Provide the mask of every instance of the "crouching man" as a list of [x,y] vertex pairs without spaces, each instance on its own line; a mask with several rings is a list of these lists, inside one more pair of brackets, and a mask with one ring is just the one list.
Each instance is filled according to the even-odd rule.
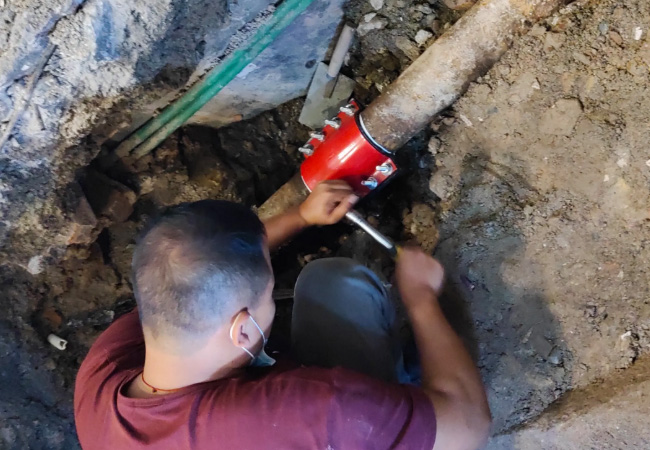
[[416,338],[422,373],[421,388],[404,383],[401,353],[394,329],[394,310],[383,283],[371,270],[349,259],[337,258],[318,260],[306,266],[296,283],[291,332],[292,349],[298,364],[276,363],[263,351],[276,313],[272,295],[274,280],[268,252],[306,227],[338,222],[357,200],[345,182],[335,181],[321,183],[300,207],[262,223],[247,207],[229,202],[209,200],[175,206],[148,225],[136,246],[132,267],[137,309],[116,320],[95,342],[78,372],[74,401],[77,432],[83,449],[390,449],[477,449],[487,438],[491,416],[479,374],[465,348],[444,317],[437,300],[443,286],[444,272],[440,264],[417,248],[405,248],[396,264],[396,282]]

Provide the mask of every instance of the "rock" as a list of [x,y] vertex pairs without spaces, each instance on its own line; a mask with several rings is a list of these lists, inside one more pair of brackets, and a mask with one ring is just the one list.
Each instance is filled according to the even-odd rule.
[[591,66],[591,61],[588,56],[583,53],[579,52],[574,52],[572,56],[577,61],[587,66]]
[[560,48],[564,43],[566,36],[563,34],[553,33],[551,32],[546,34],[544,41],[544,49],[547,51]]
[[644,64],[639,64],[634,60],[630,60],[625,67],[626,71],[632,75],[640,78],[645,76],[648,72]]
[[428,150],[430,154],[435,155],[437,154],[440,149],[441,144],[440,140],[437,137],[433,136],[435,137],[431,137],[428,143]]
[[429,185],[430,190],[436,195],[443,201],[447,201],[451,199],[452,196],[455,191],[455,184],[453,178],[448,174],[440,170],[432,175]]
[[551,30],[555,32],[562,33],[568,29],[573,23],[568,17],[564,16],[562,17],[555,17],[551,22]]
[[420,52],[417,46],[411,40],[404,36],[399,36],[395,38],[395,45],[399,50],[403,52],[406,57],[413,61],[419,57]]
[[603,21],[598,25],[598,29],[601,35],[605,35],[608,33],[609,29],[609,25],[607,22]]
[[365,15],[364,16],[364,22],[369,22],[377,16],[377,13],[371,12],[373,13],[369,13]]
[[373,8],[377,11],[378,11],[382,8],[384,4],[384,0],[369,0],[370,3]]
[[426,15],[429,15],[433,13],[433,12],[432,8],[427,5],[419,4],[413,7],[414,10],[422,13]]
[[96,235],[94,232],[97,224],[97,219],[86,197],[81,193],[77,199],[77,204],[70,216],[71,224],[68,236],[67,243],[69,245],[78,244],[87,245],[95,241]]
[[153,160],[156,166],[162,168],[160,169],[168,170],[175,165],[177,165],[180,161],[178,144],[176,135],[168,138],[157,148],[153,152]]
[[551,351],[547,359],[551,364],[558,366],[562,364],[563,360],[562,350],[558,347],[554,347]]
[[461,121],[468,127],[473,127],[473,125],[469,118],[463,114],[459,112],[458,116]]
[[414,39],[417,44],[423,47],[426,43],[433,35],[431,32],[424,30],[419,30],[416,34]]
[[442,21],[437,18],[433,18],[433,19],[429,21],[429,26],[432,31],[437,35],[440,35],[443,29],[443,26]]
[[511,73],[511,69],[508,65],[504,64],[501,64],[496,66],[496,70],[504,77],[506,77]]
[[43,270],[44,269],[43,264],[43,257],[40,255],[30,258],[30,259],[27,266],[27,270],[30,274],[35,275],[40,274]]
[[403,215],[403,224],[406,231],[415,238],[419,245],[427,252],[432,252],[437,244],[439,237],[439,233],[436,224],[436,218],[435,211],[429,205],[422,203],[415,203],[410,211]]
[[538,37],[543,36],[546,32],[547,31],[545,27],[541,25],[537,24],[532,27],[532,28],[529,33],[530,36]]
[[363,36],[369,33],[370,31],[382,29],[387,25],[387,20],[382,18],[375,17],[370,20],[366,22],[361,23],[357,28],[357,32],[359,36]]
[[305,264],[309,263],[314,260],[317,256],[316,254],[306,254],[303,259]]
[[562,99],[557,101],[555,105],[547,110],[542,116],[539,126],[540,131],[547,134],[556,135],[567,136],[571,135],[572,131],[582,112],[582,107],[580,103],[577,99]]
[[643,29],[640,27],[635,27],[634,32],[634,39],[635,41],[639,41],[642,38],[643,34]]
[[45,325],[48,326],[50,331],[56,331],[61,325],[63,321],[63,318],[59,312],[52,306],[48,306],[41,312],[41,317]]
[[449,127],[455,124],[456,123],[456,119],[453,117],[446,117],[442,119],[442,124],[448,127]]
[[608,33],[610,39],[616,44],[620,46],[623,44],[623,40],[621,36],[618,32],[614,31],[610,31],[609,34]]
[[97,216],[105,217],[112,222],[118,223],[127,220],[133,211],[133,206],[137,198],[136,193],[121,183],[106,176],[98,172],[90,170],[87,174],[84,188],[89,201],[94,211]]
[[443,3],[449,8],[453,10],[466,10],[473,6],[476,1],[477,0],[443,0]]
[[154,189],[156,178],[148,174],[144,174],[138,177],[139,194],[143,196],[151,193]]

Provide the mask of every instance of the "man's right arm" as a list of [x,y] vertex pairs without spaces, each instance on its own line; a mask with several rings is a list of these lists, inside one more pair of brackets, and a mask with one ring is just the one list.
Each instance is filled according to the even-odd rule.
[[444,271],[441,264],[417,248],[405,248],[400,254],[396,269],[397,284],[412,325],[422,367],[422,388],[435,406],[437,433],[433,450],[474,450],[484,445],[487,439],[491,422],[491,417],[484,388],[478,371],[461,340],[448,323],[442,312],[437,299],[444,283]]

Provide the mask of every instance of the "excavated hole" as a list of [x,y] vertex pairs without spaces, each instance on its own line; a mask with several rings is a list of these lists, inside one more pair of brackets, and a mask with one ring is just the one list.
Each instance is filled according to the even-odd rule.
[[[147,220],[165,207],[182,202],[211,198],[240,202],[253,207],[258,206],[294,174],[302,160],[297,148],[307,140],[309,130],[296,122],[303,100],[296,100],[255,118],[217,130],[193,126],[181,129],[150,154],[138,160],[123,159],[110,165],[101,156],[77,177],[99,223],[89,234],[93,243],[70,247],[61,264],[47,273],[48,294],[33,316],[33,325],[43,337],[53,332],[71,342],[67,350],[54,355],[65,384],[72,385],[78,365],[96,337],[116,317],[134,306],[131,285],[130,262],[137,234]],[[349,256],[359,259],[389,279],[394,265],[383,249],[362,232],[346,223],[307,231],[275,254],[273,258],[277,290],[290,290],[302,267],[313,259],[329,256]],[[434,208],[434,198],[428,189],[431,161],[426,149],[426,133],[422,133],[397,155],[402,175],[358,205],[359,209],[386,234],[400,240],[412,238],[404,229],[403,220],[411,211],[413,198]],[[291,305],[289,300],[280,301],[271,345],[274,350],[287,350]]]
[[[217,198],[258,206],[295,173],[301,161],[297,148],[306,141],[309,131],[297,122],[303,100],[295,100],[250,120],[217,130],[189,126],[178,131],[151,154],[137,161],[126,159],[114,163],[106,149],[76,176],[78,184],[70,195],[73,211],[78,198],[88,198],[87,215],[75,219],[75,244],[44,258],[41,272],[36,270],[31,273],[9,266],[0,267],[0,282],[9,304],[6,324],[0,320],[0,330],[6,337],[15,333],[16,348],[7,353],[6,364],[19,369],[2,377],[5,386],[20,386],[37,405],[24,407],[22,398],[11,389],[0,386],[0,395],[6,403],[39,418],[45,430],[56,429],[63,443],[58,448],[76,448],[72,411],[72,391],[77,370],[92,343],[114,319],[134,307],[130,276],[130,263],[136,236],[146,220],[164,207],[184,201]],[[442,33],[444,25],[461,15],[423,1],[405,8],[404,1],[387,2],[381,13],[385,28],[361,35],[352,48],[343,73],[358,82],[353,96],[363,104],[371,103],[425,48],[412,41],[419,29],[434,27],[436,36]],[[431,251],[438,237],[434,221],[437,203],[427,186],[434,157],[427,151],[428,130],[417,137],[396,157],[403,173],[387,186],[359,205],[359,210],[385,234],[402,241],[429,235],[423,244]],[[301,268],[312,259],[329,256],[353,256],[390,279],[394,263],[371,238],[346,223],[306,232],[272,256],[279,290],[291,289]],[[288,341],[291,299],[279,303],[271,343],[272,348],[286,350]],[[367,1],[355,0],[347,5],[346,18],[350,23],[361,24],[374,9]],[[105,141],[111,128],[108,124],[86,139],[87,146],[80,147],[78,160],[96,150],[96,143]],[[54,350],[46,341],[51,332],[69,342],[65,351]],[[40,441],[51,443],[51,439],[26,433],[26,447],[37,448]],[[157,81],[164,81],[179,75],[165,72]],[[130,105],[126,99],[115,108],[129,111]]]

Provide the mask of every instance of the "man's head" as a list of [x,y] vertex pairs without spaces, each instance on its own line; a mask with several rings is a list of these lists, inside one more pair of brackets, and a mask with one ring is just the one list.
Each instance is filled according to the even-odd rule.
[[238,317],[252,315],[267,332],[271,324],[274,310],[271,295],[273,280],[263,224],[251,210],[241,205],[225,201],[206,200],[198,202],[182,204],[169,209],[148,225],[137,244],[132,263],[135,294],[146,338],[171,352],[182,352],[189,348],[200,348],[210,341],[218,330],[231,329]]

